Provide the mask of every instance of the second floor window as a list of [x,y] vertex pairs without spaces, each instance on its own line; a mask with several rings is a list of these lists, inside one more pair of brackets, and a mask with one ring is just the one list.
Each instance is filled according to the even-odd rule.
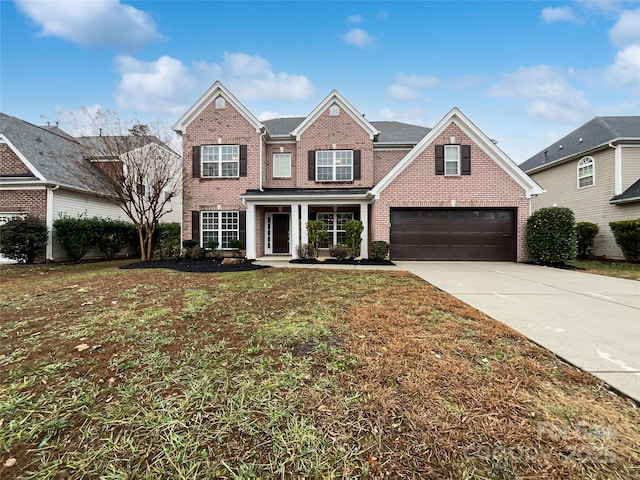
[[206,145],[201,147],[202,175],[204,177],[239,177],[239,145]]
[[588,156],[581,159],[578,164],[578,188],[593,186],[595,183],[594,160],[593,157]]
[[279,153],[273,155],[273,178],[291,178],[291,153]]
[[316,181],[321,182],[330,182],[353,181],[353,150],[323,150],[316,152]]
[[445,175],[459,175],[460,173],[459,164],[460,166],[460,149],[458,145],[444,145],[444,155]]

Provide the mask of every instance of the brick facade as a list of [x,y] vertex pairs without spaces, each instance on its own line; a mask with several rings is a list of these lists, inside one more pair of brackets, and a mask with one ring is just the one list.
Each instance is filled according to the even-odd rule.
[[0,194],[0,211],[8,213],[26,213],[38,217],[41,221],[46,221],[46,208],[47,196],[45,188],[38,190],[2,190]]
[[[518,238],[517,255],[518,261],[526,261],[525,236],[526,221],[529,215],[529,201],[523,188],[517,183],[455,124],[451,123],[380,195],[380,199],[374,202],[372,208],[372,239],[389,241],[390,225],[390,207],[517,207],[517,226]],[[471,175],[449,176],[435,175],[435,144],[449,144],[451,135],[456,137],[456,143],[471,145]]]
[[0,143],[0,174],[11,175],[23,175],[27,176],[32,175],[28,168],[8,145],[4,143]]

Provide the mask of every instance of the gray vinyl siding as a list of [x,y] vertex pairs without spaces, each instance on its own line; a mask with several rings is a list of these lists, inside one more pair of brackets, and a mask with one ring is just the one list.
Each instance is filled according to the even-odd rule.
[[640,179],[640,145],[638,146],[621,146],[622,158],[622,191],[624,191],[639,179]]
[[[99,217],[115,220],[130,221],[121,209],[117,206],[105,200],[79,193],[58,189],[53,192],[53,221],[63,216],[87,218]],[[52,254],[55,260],[64,259],[66,255],[54,233],[53,237]],[[94,248],[85,258],[98,258],[105,256],[98,248]]]
[[[612,205],[608,201],[615,195],[614,174],[614,149],[609,149],[592,155],[595,162],[595,185],[578,189],[577,184],[577,165],[580,158],[537,173],[529,174],[547,192],[532,199],[532,210],[555,205],[569,208],[574,212],[577,222],[585,221],[598,224],[600,231],[595,240],[595,251],[596,255],[612,258],[623,258],[622,252],[616,244],[609,226],[610,221],[640,218],[640,204]],[[623,166],[626,156],[629,149],[624,149]]]

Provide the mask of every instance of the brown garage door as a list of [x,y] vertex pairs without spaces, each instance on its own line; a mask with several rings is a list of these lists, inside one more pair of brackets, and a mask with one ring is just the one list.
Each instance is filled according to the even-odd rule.
[[489,208],[481,209],[461,208],[439,209],[401,209],[393,208],[391,212],[390,255],[391,260],[460,260],[483,261],[516,261],[516,248],[515,209],[495,209]]

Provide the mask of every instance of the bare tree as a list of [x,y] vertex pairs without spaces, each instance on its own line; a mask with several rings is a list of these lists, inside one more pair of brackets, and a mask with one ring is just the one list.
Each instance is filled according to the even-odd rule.
[[173,132],[159,122],[152,124],[143,124],[139,122],[124,123],[114,112],[100,113],[91,117],[93,130],[99,135],[79,137],[78,141],[84,146],[86,158],[99,168],[105,175],[109,188],[110,197],[124,212],[134,224],[138,233],[142,260],[150,260],[153,255],[153,237],[160,220],[172,210],[171,200],[181,195],[182,185],[182,163],[179,154],[168,145],[174,144]]

